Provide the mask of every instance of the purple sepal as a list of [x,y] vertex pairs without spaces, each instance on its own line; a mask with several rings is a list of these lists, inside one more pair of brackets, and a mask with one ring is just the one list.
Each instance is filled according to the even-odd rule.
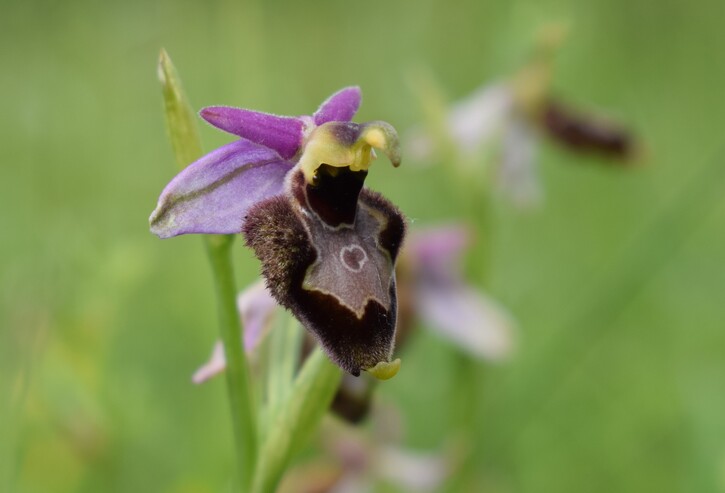
[[315,125],[321,125],[324,123],[332,121],[350,121],[357,111],[361,103],[361,90],[356,85],[342,89],[331,96],[324,102],[320,106],[313,116]]
[[232,107],[222,106],[210,106],[202,109],[199,114],[206,121],[217,128],[277,151],[283,159],[292,159],[298,152],[303,140],[304,128],[304,121],[300,118],[281,116]]
[[188,166],[171,181],[162,192],[156,208],[149,219],[151,232],[163,238],[190,233],[223,234],[235,234],[241,232],[245,216],[249,208],[260,201],[282,193],[285,176],[292,166],[271,149],[243,139],[226,145],[210,153]]

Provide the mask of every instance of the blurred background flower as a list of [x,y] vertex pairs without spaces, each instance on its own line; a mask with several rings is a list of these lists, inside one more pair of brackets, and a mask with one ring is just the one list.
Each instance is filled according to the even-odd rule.
[[[472,270],[484,242],[495,264],[484,288],[517,318],[517,349],[505,363],[470,373],[477,399],[474,463],[484,492],[722,491],[724,487],[725,333],[722,329],[725,250],[722,131],[725,71],[717,62],[725,46],[723,2],[604,1],[570,2],[520,0],[489,2],[400,1],[363,9],[340,2],[247,1],[102,3],[79,0],[75,2],[6,2],[0,16],[0,101],[7,117],[0,121],[0,226],[0,492],[150,491],[203,493],[229,490],[234,459],[225,388],[220,378],[195,387],[188,377],[206,356],[217,333],[211,279],[196,238],[179,238],[171,248],[148,234],[146,218],[173,169],[173,156],[166,139],[155,67],[160,47],[170,50],[195,107],[221,102],[283,114],[304,114],[339,87],[360,85],[366,97],[358,121],[379,117],[404,130],[424,119],[407,78],[415,67],[426,66],[450,103],[525,66],[538,28],[556,18],[568,19],[569,35],[558,54],[551,90],[578,114],[604,108],[648,143],[648,165],[624,174],[577,163],[601,161],[540,139],[537,157],[548,200],[526,216],[499,202],[491,210],[492,231],[477,222],[475,252],[464,263],[467,282],[482,290]],[[407,343],[401,373],[376,389],[375,399],[397,406],[406,430],[398,443],[404,450],[444,451],[452,426],[468,408],[453,395],[460,387],[460,350],[429,331],[421,331]],[[460,214],[458,189],[444,185],[452,172],[445,161],[417,168],[405,154],[399,170],[379,166],[367,184],[395,201],[416,226],[454,220]],[[242,287],[258,276],[257,262],[240,245],[234,253]],[[207,151],[233,139],[205,125],[201,130]],[[308,449],[297,460],[312,458],[316,449]]]
[[[405,245],[398,264],[399,293],[410,305],[409,312],[403,312],[402,317],[408,316],[410,320],[401,319],[399,330],[404,332],[420,323],[454,344],[461,350],[477,358],[498,362],[509,356],[513,345],[513,318],[494,300],[478,289],[465,283],[461,272],[464,252],[471,249],[471,232],[463,226],[450,224],[434,227],[413,229]],[[398,338],[405,338],[407,334],[400,334]]]
[[495,80],[483,85],[464,98],[446,107],[442,92],[429,73],[418,74],[412,85],[417,92],[427,121],[410,129],[407,136],[408,155],[415,161],[428,162],[449,162],[462,168],[457,172],[491,183],[499,194],[519,207],[528,207],[539,204],[543,193],[538,176],[539,139],[544,136],[574,152],[586,155],[596,154],[608,158],[610,162],[631,162],[638,152],[639,144],[632,133],[621,125],[589,113],[575,112],[559,102],[552,85],[555,57],[565,40],[568,29],[564,24],[554,23],[541,28],[525,64],[507,80]]

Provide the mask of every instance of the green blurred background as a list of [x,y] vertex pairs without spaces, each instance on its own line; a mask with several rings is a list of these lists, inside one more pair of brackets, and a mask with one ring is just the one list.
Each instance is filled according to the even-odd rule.
[[[637,130],[650,151],[647,165],[630,171],[607,168],[599,160],[573,155],[546,143],[539,161],[547,198],[542,208],[526,214],[498,205],[489,238],[494,243],[491,291],[519,320],[518,351],[508,362],[470,374],[481,396],[475,465],[487,492],[725,491],[725,141],[724,3],[720,0],[678,1],[587,0],[298,2],[84,1],[5,2],[0,7],[0,290],[0,492],[226,492],[234,459],[223,379],[196,388],[189,375],[208,356],[217,331],[210,273],[199,238],[184,237],[162,242],[148,232],[147,219],[163,186],[176,171],[164,126],[155,62],[163,45],[174,59],[194,107],[224,103],[285,114],[308,114],[331,92],[351,83],[361,85],[365,99],[357,120],[384,119],[403,130],[422,118],[408,80],[417,67],[429,68],[452,101],[491,79],[508,75],[521,65],[538,27],[554,19],[570,22],[570,35],[557,60],[554,90],[568,101],[586,107],[600,107]],[[424,331],[406,351],[401,375],[380,387],[379,399],[400,408],[405,446],[439,450],[447,441],[451,421],[463,411],[451,400],[458,382],[456,349]],[[405,165],[398,171],[379,164],[367,183],[397,203],[418,226],[457,217],[450,190],[440,188],[445,167],[418,169]],[[236,255],[240,286],[257,275],[257,262],[239,245]],[[201,132],[208,151],[231,139],[205,125]]]

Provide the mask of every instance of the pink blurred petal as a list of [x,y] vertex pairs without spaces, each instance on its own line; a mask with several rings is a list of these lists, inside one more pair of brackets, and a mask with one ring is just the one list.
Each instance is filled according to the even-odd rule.
[[448,125],[451,135],[461,151],[467,154],[474,154],[490,143],[510,117],[514,104],[513,95],[509,85],[502,83],[494,83],[480,88],[470,95],[453,106],[448,116]]
[[471,230],[462,225],[452,224],[422,229],[418,229],[411,231],[404,245],[405,253],[411,256],[411,260],[422,269],[429,268],[453,268],[458,263],[463,252],[471,244]]
[[513,342],[513,323],[508,313],[490,298],[461,284],[422,282],[416,290],[416,307],[421,318],[429,327],[464,350],[477,357],[494,361],[502,360],[511,353]]
[[357,111],[361,103],[361,92],[360,88],[356,86],[347,87],[337,92],[324,101],[313,116],[315,125],[321,125],[324,123],[332,121],[350,121]]
[[215,343],[210,360],[197,370],[192,377],[193,383],[200,384],[206,381],[212,377],[224,371],[226,366],[224,350],[223,344],[219,341]]
[[244,345],[246,353],[251,353],[258,345],[271,328],[271,319],[277,304],[261,280],[250,286],[240,293],[237,299],[237,304],[241,317],[244,330]]
[[509,123],[504,129],[501,162],[496,178],[497,189],[506,196],[515,205],[523,208],[535,206],[542,201],[543,193],[539,181],[537,171],[538,138],[534,130],[529,123],[522,118],[516,117],[511,119]]
[[[237,304],[241,319],[243,329],[245,353],[251,354],[271,328],[272,324],[272,316],[277,305],[264,285],[262,281],[258,281],[247,288],[238,295]],[[225,370],[226,364],[223,343],[219,340],[215,345],[210,359],[193,374],[192,381],[197,384],[202,383]]]

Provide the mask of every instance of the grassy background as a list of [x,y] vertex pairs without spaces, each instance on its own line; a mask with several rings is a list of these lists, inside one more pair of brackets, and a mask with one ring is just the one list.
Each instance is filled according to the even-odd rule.
[[[573,103],[611,109],[610,113],[638,129],[650,151],[649,166],[625,173],[545,144],[540,158],[547,199],[542,209],[527,214],[497,207],[491,239],[495,248],[491,290],[520,320],[519,351],[508,363],[473,373],[481,398],[476,466],[490,492],[725,491],[725,147],[723,140],[725,69],[723,65],[725,6],[722,1],[441,1],[299,2],[165,1],[4,2],[0,10],[0,297],[0,491],[16,492],[99,492],[152,491],[182,493],[225,491],[234,458],[223,381],[192,387],[189,374],[206,358],[217,333],[210,277],[199,239],[190,236],[163,243],[148,233],[147,220],[161,189],[176,171],[165,135],[155,65],[160,47],[165,46],[176,63],[194,105],[229,104],[287,114],[309,114],[328,94],[345,85],[360,84],[366,98],[357,120],[384,119],[403,130],[422,117],[406,78],[417,67],[429,67],[452,100],[519,67],[536,29],[546,21],[568,19],[573,29],[557,63],[555,91]],[[380,399],[398,405],[405,420],[404,443],[410,447],[437,448],[446,442],[450,420],[462,412],[451,397],[457,358],[454,348],[423,332],[406,352],[402,374],[381,388]],[[444,168],[390,170],[378,165],[368,184],[394,200],[419,225],[456,217],[451,192],[440,189]],[[249,283],[259,268],[250,253],[238,247],[239,284]],[[202,130],[207,150],[230,139],[206,126]]]

